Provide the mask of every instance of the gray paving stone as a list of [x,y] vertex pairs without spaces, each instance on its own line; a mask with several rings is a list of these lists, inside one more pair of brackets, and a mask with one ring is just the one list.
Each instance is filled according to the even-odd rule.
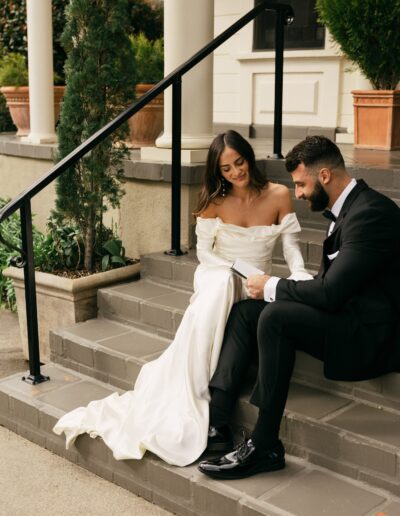
[[294,479],[278,493],[264,498],[270,503],[297,516],[336,516],[340,515],[361,516],[385,501],[384,497],[368,491],[334,476],[320,471],[312,471]]
[[286,410],[297,412],[305,416],[314,418],[315,419],[320,419],[335,411],[348,405],[352,402],[351,401],[337,396],[296,383],[292,383],[290,387],[289,396],[286,406]]
[[329,420],[329,423],[338,427],[372,439],[398,447],[400,447],[400,415],[381,410],[362,404],[357,404],[335,417]]
[[232,487],[224,485],[220,483],[208,479],[203,475],[202,477],[196,478],[193,485],[194,505],[196,508],[196,513],[200,516],[234,516],[238,514],[238,502],[243,494],[237,491]]
[[160,277],[166,279],[172,279],[173,275],[173,262],[168,259],[163,259],[160,257],[145,256],[141,261],[142,265],[141,271],[141,275],[144,277],[149,276],[147,275]]
[[44,394],[39,397],[40,401],[61,409],[67,412],[81,406],[86,406],[91,401],[101,399],[115,392],[115,389],[109,388],[85,380],[64,388]]
[[126,358],[122,355],[117,355],[117,352],[106,352],[100,349],[94,351],[94,369],[123,380],[126,379]]
[[115,323],[109,320],[101,319],[94,319],[83,323],[82,323],[66,329],[65,334],[71,333],[70,334],[92,341],[96,341],[125,333],[130,330],[128,327]]
[[169,310],[160,308],[160,306],[151,304],[143,304],[141,308],[141,319],[143,323],[157,327],[166,330],[170,332],[174,331],[174,327],[173,312]]
[[[94,365],[94,349],[90,343],[86,343],[79,339],[81,341],[76,341],[70,338],[66,337],[64,340],[64,356],[68,359],[87,366],[92,369]],[[88,335],[88,331],[84,332]],[[87,336],[84,338],[88,338]]]
[[374,443],[366,442],[356,436],[347,435],[346,438],[341,441],[338,455],[351,463],[356,464],[361,468],[366,468],[370,470],[374,470],[380,473],[391,476],[395,476],[397,471],[397,459],[396,452],[392,449],[385,449],[385,446],[378,442]]
[[383,507],[381,513],[376,513],[376,516],[396,516],[400,515],[400,502],[393,502]]
[[141,300],[144,299],[149,299],[160,296],[169,294],[174,293],[174,290],[168,287],[163,286],[156,284],[150,282],[145,280],[141,280],[137,282],[133,282],[114,287],[111,289],[114,294],[121,293]]
[[0,384],[5,389],[12,392],[19,393],[22,395],[32,397],[37,397],[47,392],[60,389],[60,388],[74,383],[80,380],[80,376],[75,375],[72,371],[64,370],[52,364],[47,364],[41,367],[42,374],[49,376],[51,380],[36,385],[32,385],[29,383],[21,380],[21,374],[14,375],[3,380]]
[[118,293],[113,293],[110,289],[104,292],[99,290],[98,299],[98,304],[99,314],[106,317],[115,319],[124,323],[135,322],[140,319],[140,299],[138,299]]
[[156,304],[162,306],[168,307],[172,309],[185,310],[189,304],[191,294],[179,292],[174,293],[155,297],[151,300],[152,304]]
[[133,330],[128,333],[107,339],[101,341],[101,346],[132,356],[136,357],[140,357],[163,351],[168,346],[169,342],[166,340],[151,334]]

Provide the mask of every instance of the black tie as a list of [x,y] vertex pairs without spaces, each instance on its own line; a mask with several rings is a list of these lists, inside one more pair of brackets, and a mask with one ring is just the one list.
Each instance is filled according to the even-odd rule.
[[337,219],[335,215],[329,210],[326,210],[322,212],[322,215],[326,218],[333,222],[336,222]]

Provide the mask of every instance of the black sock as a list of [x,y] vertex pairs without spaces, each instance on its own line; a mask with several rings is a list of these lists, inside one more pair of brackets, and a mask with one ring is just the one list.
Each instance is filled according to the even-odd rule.
[[252,433],[251,437],[256,447],[260,452],[264,452],[268,451],[272,448],[278,443],[279,439],[279,427],[277,428],[271,429],[271,417],[269,417],[267,411],[261,410],[260,408],[258,418],[256,424]]
[[230,420],[235,401],[235,399],[228,393],[219,389],[213,389],[210,404],[210,420],[209,425],[218,428],[228,424]]

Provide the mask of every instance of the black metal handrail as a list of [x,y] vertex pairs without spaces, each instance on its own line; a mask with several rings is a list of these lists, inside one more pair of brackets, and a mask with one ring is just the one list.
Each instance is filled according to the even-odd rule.
[[[170,73],[137,101],[106,125],[95,133],[59,162],[48,172],[0,210],[0,224],[19,209],[21,213],[21,226],[22,248],[20,252],[23,258],[15,261],[16,266],[24,267],[25,290],[27,317],[30,375],[25,379],[35,384],[49,379],[40,373],[40,363],[38,331],[32,236],[31,199],[57,178],[136,113],[172,84],[173,90],[172,113],[172,166],[171,247],[170,254],[179,255],[183,254],[180,248],[180,199],[181,177],[181,128],[182,76],[190,70],[264,10],[276,11],[275,87],[274,140],[273,156],[281,159],[283,59],[283,25],[292,23],[294,15],[291,6],[264,1],[260,3],[201,49],[189,59]],[[0,241],[14,250],[16,249],[5,241],[0,232]]]

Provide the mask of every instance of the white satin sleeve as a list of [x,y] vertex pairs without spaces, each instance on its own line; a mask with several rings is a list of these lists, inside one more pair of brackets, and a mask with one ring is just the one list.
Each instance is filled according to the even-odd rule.
[[232,262],[225,259],[214,252],[214,245],[217,228],[217,219],[213,218],[204,218],[198,217],[196,227],[197,245],[196,247],[197,257],[201,265],[216,266],[231,266]]
[[281,235],[283,250],[283,254],[291,274],[288,279],[291,279],[297,281],[314,279],[312,278],[314,277],[307,272],[304,266],[304,262],[300,247],[300,239],[299,237],[301,228],[295,213],[290,213],[283,218],[281,224],[282,228]]
[[313,276],[307,272],[304,266],[304,262],[300,247],[300,241],[298,233],[283,233],[282,235],[283,255],[291,273],[288,279],[292,279],[297,281],[308,280],[313,279]]

